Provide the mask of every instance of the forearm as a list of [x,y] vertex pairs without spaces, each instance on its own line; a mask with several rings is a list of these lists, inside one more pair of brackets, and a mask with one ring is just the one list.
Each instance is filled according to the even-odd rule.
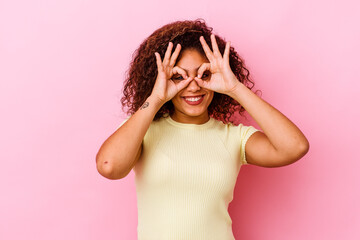
[[125,174],[127,174],[127,172],[134,162],[137,154],[141,146],[142,141],[155,115],[162,105],[161,103],[150,96],[140,108],[119,128],[103,143],[96,156],[97,167],[98,167],[100,173],[104,176],[115,179],[119,178]]
[[228,95],[235,99],[238,103],[244,107],[251,117],[255,120],[276,150],[284,154],[290,155],[307,149],[309,144],[306,138],[297,126],[279,111],[263,100],[255,94],[243,84],[239,83],[232,93]]

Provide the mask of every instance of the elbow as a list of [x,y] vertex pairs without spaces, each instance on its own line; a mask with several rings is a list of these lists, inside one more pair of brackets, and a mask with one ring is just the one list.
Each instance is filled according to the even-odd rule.
[[96,167],[99,174],[108,179],[112,180],[116,180],[121,179],[127,176],[127,173],[122,172],[117,170],[113,165],[113,161],[96,158]]
[[301,159],[302,157],[306,155],[309,150],[309,142],[307,140],[303,143],[300,143],[295,146],[290,150],[286,151],[286,153],[279,154],[278,158],[272,166],[273,167],[277,167],[289,165],[294,163]]
[[307,139],[305,139],[305,140],[302,144],[301,143],[299,148],[300,152],[300,156],[302,157],[308,153],[310,146],[310,145]]
[[310,146],[309,142],[307,140],[302,143],[298,144],[297,148],[296,149],[295,151],[294,149],[294,153],[295,153],[292,158],[294,160],[291,162],[295,162],[299,160],[307,154],[309,150]]

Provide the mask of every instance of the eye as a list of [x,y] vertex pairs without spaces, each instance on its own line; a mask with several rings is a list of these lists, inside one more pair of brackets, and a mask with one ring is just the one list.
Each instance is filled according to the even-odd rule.
[[183,80],[183,77],[180,75],[174,77],[171,79],[176,80]]
[[201,77],[202,79],[206,79],[206,78],[210,77],[211,74],[208,72],[204,72],[202,76]]

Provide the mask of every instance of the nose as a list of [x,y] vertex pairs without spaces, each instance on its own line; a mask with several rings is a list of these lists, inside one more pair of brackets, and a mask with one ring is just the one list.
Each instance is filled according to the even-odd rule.
[[187,90],[193,92],[199,91],[201,88],[198,84],[194,78],[193,80],[191,80],[187,87]]

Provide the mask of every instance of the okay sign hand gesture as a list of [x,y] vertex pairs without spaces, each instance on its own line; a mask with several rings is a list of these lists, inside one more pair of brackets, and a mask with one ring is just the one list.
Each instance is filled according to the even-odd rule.
[[[162,61],[160,54],[157,52],[155,52],[156,62],[157,64],[158,74],[151,94],[163,103],[164,103],[170,100],[180,91],[188,85],[193,78],[187,76],[184,70],[176,66],[174,66],[177,58],[179,55],[181,49],[181,45],[177,44],[174,52],[172,54],[173,43],[169,42],[167,49],[164,56],[164,58]],[[171,77],[175,74],[180,74],[186,80],[179,82],[174,82]]]
[[[213,53],[207,44],[203,36],[200,37],[200,41],[207,57],[210,63],[203,63],[198,71],[198,76],[194,78],[200,86],[213,91],[229,95],[241,82],[235,76],[230,67],[229,60],[230,46],[230,42],[227,42],[224,53],[222,57],[217,44],[215,35],[211,33],[211,40]],[[206,81],[201,79],[202,75],[206,70],[211,71],[211,76],[210,80]]]

